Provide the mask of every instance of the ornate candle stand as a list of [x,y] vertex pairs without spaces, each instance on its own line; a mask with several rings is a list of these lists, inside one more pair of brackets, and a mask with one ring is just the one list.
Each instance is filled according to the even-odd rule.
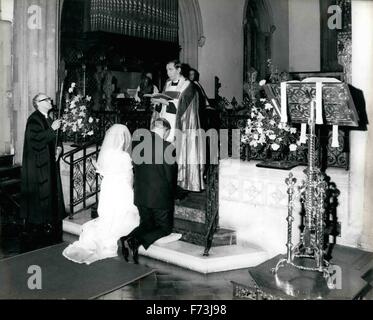
[[[324,238],[326,234],[325,225],[326,207],[326,196],[335,193],[331,184],[327,182],[324,175],[316,165],[315,124],[333,126],[333,136],[332,147],[338,147],[338,126],[358,127],[359,118],[347,84],[334,79],[316,78],[312,78],[297,82],[265,85],[264,88],[267,96],[274,105],[281,106],[281,113],[279,107],[275,110],[280,114],[283,122],[287,122],[288,114],[292,123],[301,123],[301,142],[305,136],[305,121],[309,124],[308,147],[308,166],[305,172],[307,178],[300,187],[296,187],[296,180],[291,173],[286,180],[288,196],[288,215],[287,219],[288,225],[287,256],[279,261],[273,271],[276,275],[280,268],[287,264],[302,270],[321,272],[327,280],[328,286],[331,287],[334,269],[325,258],[327,256],[325,252]],[[301,201],[305,211],[303,228],[301,229],[300,240],[298,244],[293,247],[292,238],[292,224],[294,220],[293,216],[296,193],[300,194]],[[304,259],[314,260],[314,265],[304,265]]]
[[[296,188],[296,179],[291,172],[285,181],[287,185],[288,201],[288,213],[287,220],[288,224],[287,249],[287,256],[279,261],[273,271],[276,275],[280,267],[281,269],[286,263],[302,270],[322,272],[325,277],[329,277],[329,262],[324,259],[324,225],[325,199],[326,191],[328,187],[323,174],[316,166],[316,154],[315,141],[316,137],[315,130],[315,122],[312,116],[308,121],[310,130],[308,137],[308,166],[305,172],[307,177],[301,186]],[[292,238],[292,225],[294,220],[293,213],[294,211],[296,194],[300,194],[301,200],[305,208],[305,221],[303,230],[301,231],[299,243],[293,247]],[[315,259],[315,266],[311,267],[302,265],[296,262],[295,259],[305,259]]]

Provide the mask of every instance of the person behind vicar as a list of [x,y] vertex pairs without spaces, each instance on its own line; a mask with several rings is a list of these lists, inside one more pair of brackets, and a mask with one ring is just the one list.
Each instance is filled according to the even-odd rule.
[[21,205],[20,214],[25,223],[25,234],[27,241],[38,247],[62,241],[62,221],[66,216],[63,197],[59,166],[58,162],[63,151],[61,142],[56,146],[57,130],[60,128],[61,120],[51,121],[47,114],[52,108],[51,98],[43,93],[39,93],[33,98],[32,102],[35,110],[29,117],[27,121],[24,139],[22,168],[21,177]]
[[185,191],[199,192],[206,188],[203,178],[205,159],[205,147],[202,135],[199,129],[201,129],[199,114],[199,95],[195,85],[192,84],[182,73],[182,65],[179,60],[172,60],[166,64],[167,74],[169,78],[164,87],[163,93],[173,99],[168,100],[161,98],[152,98],[152,102],[155,106],[151,123],[160,117],[165,119],[171,124],[171,130],[167,141],[175,144],[177,152],[178,174],[178,187]]

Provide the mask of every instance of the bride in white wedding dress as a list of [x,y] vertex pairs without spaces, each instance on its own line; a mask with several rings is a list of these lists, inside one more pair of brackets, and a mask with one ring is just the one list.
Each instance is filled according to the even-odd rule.
[[101,184],[101,188],[99,197],[98,212],[99,217],[84,224],[80,235],[79,240],[70,245],[63,251],[63,255],[68,259],[78,263],[84,263],[89,264],[95,261],[103,259],[117,256],[118,247],[117,242],[120,238],[127,235],[135,228],[139,225],[140,220],[137,207],[134,205],[133,184],[133,175],[131,158],[127,150],[131,142],[131,135],[127,127],[119,124],[115,124],[107,131],[101,148],[96,167],[97,172],[103,177]]

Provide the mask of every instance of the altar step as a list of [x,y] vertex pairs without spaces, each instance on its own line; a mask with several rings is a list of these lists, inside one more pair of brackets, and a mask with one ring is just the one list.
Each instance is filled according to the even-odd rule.
[[[254,245],[245,244],[245,246],[239,245],[224,245],[211,248],[208,256],[203,256],[204,246],[197,245],[180,240],[161,244],[154,244],[146,250],[141,246],[138,254],[151,258],[204,274],[253,267],[265,261],[269,258],[268,254],[262,249]],[[63,222],[63,229],[65,234],[79,236],[81,225],[91,219],[91,211],[88,210],[77,213],[71,221],[67,217]]]
[[[195,192],[190,192],[187,197],[182,200],[177,200],[175,204],[174,223],[174,232],[182,234],[182,240],[189,243],[201,246],[205,245],[206,241],[205,237],[207,228],[206,223],[206,192],[204,191],[199,193]],[[220,246],[235,245],[237,242],[236,232],[232,230],[218,228],[217,232],[214,235],[212,245],[213,247]]]

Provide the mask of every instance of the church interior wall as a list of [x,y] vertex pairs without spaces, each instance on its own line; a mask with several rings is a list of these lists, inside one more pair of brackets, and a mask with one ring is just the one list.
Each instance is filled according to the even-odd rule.
[[242,101],[243,55],[243,28],[242,28],[245,0],[232,0],[228,1],[224,0],[199,0],[206,43],[202,48],[199,48],[199,70],[201,83],[209,97],[214,98],[214,77],[217,76],[220,80],[222,86],[220,90],[220,95],[225,97],[230,101],[234,96],[238,101]]
[[278,66],[280,71],[289,71],[289,0],[267,0],[272,9],[273,15],[273,23],[276,29],[273,33],[272,37],[272,61],[274,65]]
[[[373,251],[373,202],[372,198],[373,190],[373,166],[372,162],[373,156],[373,134],[368,123],[368,131],[361,132],[357,131],[351,133],[351,168],[350,173],[354,183],[351,187],[351,198],[352,206],[351,210],[356,211],[361,217],[360,221],[361,231],[360,245],[364,248],[369,248]],[[373,118],[373,56],[373,1],[352,0],[352,81],[353,86],[363,91],[368,119],[371,122]]]
[[12,117],[11,99],[12,85],[12,31],[13,9],[13,0],[0,0],[0,36],[0,92],[0,154],[8,154],[13,152],[13,144],[10,124]]
[[[320,71],[320,23],[315,23],[315,21],[320,21],[320,11],[319,0],[289,0],[289,72]],[[298,14],[301,12],[307,12],[307,14]]]

